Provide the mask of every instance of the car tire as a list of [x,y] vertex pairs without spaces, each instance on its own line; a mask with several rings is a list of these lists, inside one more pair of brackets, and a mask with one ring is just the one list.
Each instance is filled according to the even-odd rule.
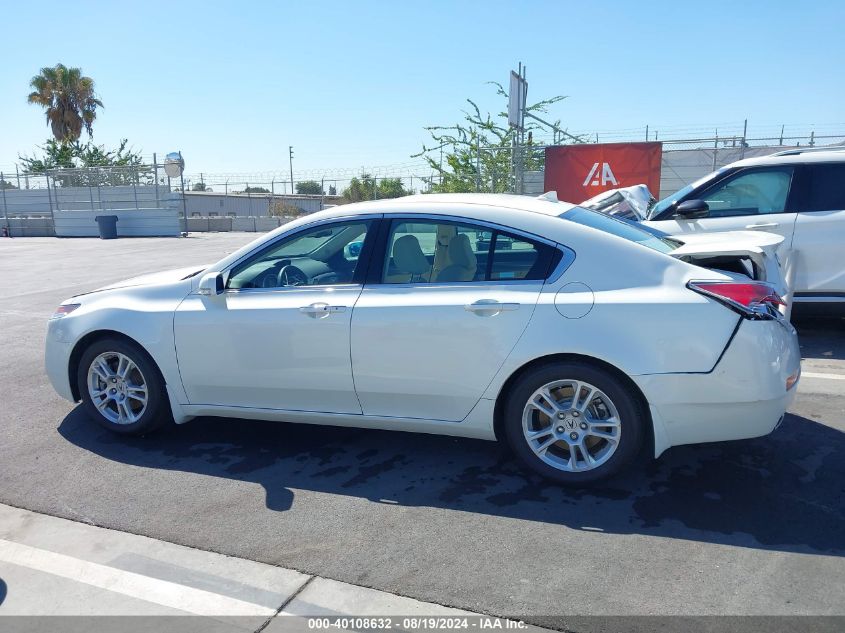
[[529,370],[517,380],[508,396],[504,409],[504,431],[509,445],[523,464],[548,479],[566,485],[587,485],[609,478],[630,465],[640,452],[648,421],[647,415],[631,387],[612,372],[593,364],[574,361],[542,365]]
[[143,435],[158,429],[172,419],[164,381],[158,368],[148,353],[135,343],[115,338],[107,338],[96,341],[82,353],[77,373],[77,383],[84,407],[91,418],[104,427],[115,433],[127,435]]

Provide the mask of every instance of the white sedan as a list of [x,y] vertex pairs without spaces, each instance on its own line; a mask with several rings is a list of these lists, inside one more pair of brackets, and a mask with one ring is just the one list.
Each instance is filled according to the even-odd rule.
[[628,466],[644,447],[655,457],[674,445],[762,436],[774,430],[795,394],[800,358],[795,331],[777,310],[780,299],[771,285],[671,256],[682,244],[590,210],[540,199],[472,194],[417,196],[337,207],[293,221],[212,265],[138,277],[63,302],[50,322],[46,346],[46,370],[59,395],[82,404],[94,420],[117,433],[144,434],[171,420],[181,424],[197,416],[219,416],[423,432],[506,441],[526,466],[561,483],[583,484],[605,478]]

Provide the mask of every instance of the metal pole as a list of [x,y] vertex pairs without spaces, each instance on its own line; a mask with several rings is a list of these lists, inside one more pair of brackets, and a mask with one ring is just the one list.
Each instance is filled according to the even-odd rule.
[[55,216],[53,206],[50,190],[50,177],[49,172],[45,172],[47,188],[48,192],[48,201],[50,210],[52,225],[53,225],[54,235],[56,234]]
[[649,139],[649,125],[646,125],[646,135],[645,133],[646,138],[645,139],[647,143]]
[[139,210],[139,204],[136,185],[137,181],[137,169],[135,169],[132,178],[133,193],[135,205],[136,210]]
[[809,144],[811,147],[814,146],[815,143],[814,138],[814,131],[811,131],[810,139]]
[[160,206],[160,200],[158,180],[157,173],[157,157],[155,153],[153,155],[154,186],[155,188],[155,193],[156,207],[159,208]]
[[291,188],[291,194],[294,194],[294,181],[292,165],[293,151],[293,147],[289,145],[289,164],[290,168]]
[[182,203],[183,211],[183,217],[182,221],[183,227],[183,233],[187,234],[187,217],[186,194],[185,189],[184,174],[180,174],[181,190]]
[[477,138],[476,148],[477,152],[476,161],[476,192],[480,192],[480,182],[481,178],[480,169],[480,135],[478,135]]
[[717,163],[718,138],[718,130],[716,130],[716,134],[714,142],[714,151],[712,171],[716,171]]
[[747,119],[745,119],[744,122],[742,141],[742,145],[741,150],[740,159],[744,158],[746,144],[747,130]]
[[15,165],[16,175],[17,187],[20,191],[20,176],[19,169],[17,163]]
[[11,237],[11,231],[8,216],[7,202],[6,195],[6,188],[4,180],[4,176],[2,172],[0,172],[0,189],[2,189],[3,204],[4,210],[4,219],[6,227],[7,235],[9,237]]

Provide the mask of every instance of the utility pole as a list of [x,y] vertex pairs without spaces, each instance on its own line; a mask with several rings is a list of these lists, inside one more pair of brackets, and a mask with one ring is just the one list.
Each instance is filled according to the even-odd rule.
[[294,155],[292,146],[289,146],[289,161],[290,167],[291,189],[291,194],[295,193],[294,192],[294,182],[293,177],[292,160]]

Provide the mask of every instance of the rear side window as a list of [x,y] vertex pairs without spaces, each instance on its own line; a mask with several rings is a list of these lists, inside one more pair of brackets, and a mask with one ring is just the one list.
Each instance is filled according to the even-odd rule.
[[562,257],[558,249],[535,241],[478,225],[432,220],[394,221],[388,241],[381,281],[388,284],[403,284],[473,282],[517,280],[543,280]]
[[845,163],[838,164],[825,164],[807,165],[805,169],[807,174],[807,184],[803,211],[820,211],[845,210]]

